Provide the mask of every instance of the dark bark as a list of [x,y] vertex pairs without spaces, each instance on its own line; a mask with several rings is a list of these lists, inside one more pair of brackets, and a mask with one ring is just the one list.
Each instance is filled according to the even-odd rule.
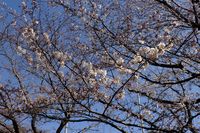
[[31,128],[32,126],[33,133],[38,133],[37,129],[35,125],[36,121],[36,117],[34,116],[33,115],[31,122]]
[[19,125],[18,124],[16,120],[12,119],[12,122],[15,133],[20,133]]
[[61,121],[61,122],[59,126],[56,131],[56,133],[61,133],[61,132],[66,124],[67,124],[68,121],[65,120]]

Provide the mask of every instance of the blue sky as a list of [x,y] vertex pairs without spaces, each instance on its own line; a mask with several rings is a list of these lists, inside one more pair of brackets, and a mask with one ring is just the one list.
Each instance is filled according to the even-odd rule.
[[5,2],[9,7],[16,9],[18,8],[20,3],[21,3],[21,0],[0,0],[1,2]]

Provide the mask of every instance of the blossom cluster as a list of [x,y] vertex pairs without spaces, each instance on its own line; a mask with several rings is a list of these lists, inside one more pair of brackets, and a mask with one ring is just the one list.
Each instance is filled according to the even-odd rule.
[[54,51],[52,54],[54,58],[58,60],[60,65],[62,66],[60,67],[64,67],[65,66],[65,62],[71,60],[71,56],[67,53],[65,51],[65,53],[58,51]]
[[48,44],[49,47],[51,44],[51,42],[49,36],[47,32],[44,32],[43,34],[45,42]]
[[106,70],[95,68],[91,62],[85,62],[85,60],[82,64],[82,67],[85,68],[88,74],[88,76],[87,74],[89,80],[89,84],[93,86],[94,85],[98,82],[101,83],[106,83],[107,79],[108,81],[107,74],[107,70]]
[[33,28],[27,27],[23,29],[22,35],[26,40],[28,43],[33,43],[36,38],[37,40],[36,33]]
[[23,55],[27,53],[26,49],[22,48],[21,46],[17,46],[17,50],[16,48],[18,54],[21,55]]
[[156,60],[158,57],[159,56],[164,54],[166,50],[167,51],[169,50],[173,47],[173,43],[170,43],[167,47],[165,43],[161,42],[157,45],[157,46],[153,48],[147,47],[142,47],[140,48],[137,56],[135,56],[134,61],[135,62],[141,62],[142,58],[143,57],[144,57],[151,60]]

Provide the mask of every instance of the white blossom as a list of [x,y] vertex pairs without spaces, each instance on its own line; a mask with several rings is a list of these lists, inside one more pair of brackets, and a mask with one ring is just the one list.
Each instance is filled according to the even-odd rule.
[[97,72],[91,68],[90,70],[89,68],[89,74],[96,77],[97,76]]
[[17,46],[17,50],[19,54],[26,54],[26,49],[24,49],[20,46]]
[[38,51],[35,52],[35,53],[37,57],[37,59],[40,59],[42,55],[42,53]]
[[84,68],[88,66],[88,63],[84,61],[82,63],[82,67]]
[[52,54],[54,58],[62,61],[66,61],[71,60],[71,56],[70,56],[66,53],[65,53],[58,51],[54,51]]
[[154,59],[158,58],[158,49],[156,48],[150,48],[150,50],[148,54],[147,55],[148,58],[152,60],[156,60]]
[[62,78],[66,77],[65,76],[63,71],[58,71],[58,75]]
[[32,65],[33,63],[33,58],[29,56],[28,56],[27,60],[28,60],[29,65]]
[[38,25],[39,23],[39,21],[35,20],[34,19],[33,24]]
[[105,77],[101,77],[99,80],[99,82],[105,85],[107,85],[109,82],[110,84],[110,82],[109,78]]
[[136,64],[134,63],[138,63],[142,61],[142,57],[139,55],[135,55],[131,61],[131,63]]
[[65,66],[65,61],[62,60],[59,62],[62,68],[63,67]]
[[96,84],[96,80],[93,78],[89,78],[89,83],[92,87],[93,86]]
[[152,60],[154,60],[158,58],[158,54],[159,50],[156,48],[142,47],[139,49],[139,53],[142,57],[143,56]]
[[60,59],[63,55],[63,53],[58,51],[54,51],[53,54],[53,55],[56,59]]
[[161,42],[157,45],[158,49],[163,50],[165,47],[166,46],[165,43]]
[[23,2],[21,2],[23,8],[27,7],[26,6],[26,4],[23,0]]
[[122,74],[131,74],[132,72],[132,70],[131,69],[127,69],[127,68],[121,66],[121,67],[118,68],[118,71]]
[[36,38],[37,40],[36,34],[33,28],[24,28],[23,33],[22,31],[22,36],[25,38],[28,43],[32,43]]
[[168,51],[171,50],[172,46],[173,48],[173,43],[172,42],[170,43],[166,46],[166,50]]
[[145,69],[149,66],[149,63],[147,62],[145,62],[142,67],[142,69],[146,70]]
[[150,49],[149,47],[141,47],[139,50],[139,54],[142,56],[146,56],[147,53],[149,53]]
[[146,42],[143,40],[138,40],[139,43],[144,44]]
[[153,118],[153,116],[150,110],[146,109],[144,109],[143,112],[144,115],[150,118]]
[[116,84],[120,84],[121,82],[121,78],[120,77],[116,77],[113,79],[113,83]]
[[139,74],[137,72],[132,78],[132,80],[137,80],[139,78]]
[[119,99],[124,99],[125,97],[125,90],[121,90],[117,95],[116,98]]
[[43,33],[44,38],[46,43],[50,46],[51,44],[51,40],[50,42],[49,36],[47,32]]
[[97,72],[98,74],[104,76],[102,77],[106,77],[107,73],[107,71],[106,70],[98,69]]
[[98,8],[101,9],[102,7],[101,3],[100,5],[99,3]]
[[160,49],[162,50],[159,50],[158,54],[160,55],[164,55],[165,51],[165,49]]
[[92,5],[95,10],[97,8],[97,4],[94,2],[92,2]]
[[124,59],[121,57],[116,60],[117,65],[122,65],[124,63]]

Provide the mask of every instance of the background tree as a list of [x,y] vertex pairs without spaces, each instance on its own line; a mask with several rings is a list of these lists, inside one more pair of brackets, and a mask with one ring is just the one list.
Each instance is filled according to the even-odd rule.
[[83,122],[87,123],[87,127],[82,130],[82,132],[86,131],[101,124],[105,124],[110,126],[121,132],[133,132],[141,130],[141,132],[199,132],[200,98],[199,99],[200,53],[199,41],[200,33],[200,2],[193,0],[151,0],[147,1],[141,0],[106,0],[102,1],[98,0],[50,0],[46,1],[28,0],[22,2],[19,8],[15,11],[3,3],[1,4],[2,16],[0,21],[2,26],[0,35],[1,41],[0,56],[1,54],[1,82],[0,93],[1,99],[0,104],[1,130],[5,132],[26,132],[30,131],[35,133],[45,131],[44,126],[40,126],[41,123],[59,123],[55,129],[57,133],[61,132],[66,124],[70,122],[78,123]]

